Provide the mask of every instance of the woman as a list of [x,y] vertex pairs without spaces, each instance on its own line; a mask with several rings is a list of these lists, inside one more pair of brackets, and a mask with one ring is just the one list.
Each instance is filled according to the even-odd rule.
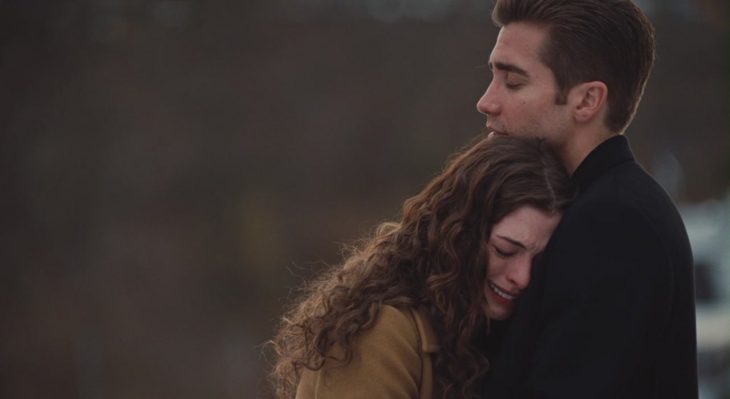
[[304,294],[285,315],[273,343],[278,356],[272,376],[278,396],[284,398],[465,398],[474,396],[489,364],[484,352],[490,321],[508,317],[521,290],[528,285],[532,262],[542,251],[573,194],[569,180],[561,164],[541,140],[504,137],[483,138],[452,160],[441,174],[432,180],[421,193],[405,202],[400,222],[382,224],[371,239],[347,258],[344,263],[331,269],[309,285]]

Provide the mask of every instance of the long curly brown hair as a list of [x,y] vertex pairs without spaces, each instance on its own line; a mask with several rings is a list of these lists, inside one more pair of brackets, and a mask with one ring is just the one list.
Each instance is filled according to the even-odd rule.
[[482,350],[489,326],[483,307],[485,299],[483,290],[488,258],[486,245],[493,225],[517,208],[528,205],[548,213],[561,212],[573,197],[573,190],[563,166],[542,140],[505,137],[482,138],[452,158],[443,171],[417,195],[405,201],[400,222],[381,224],[372,237],[351,252],[344,263],[331,268],[306,286],[302,294],[285,314],[272,344],[277,356],[271,376],[277,397],[292,398],[304,367],[315,371],[323,367],[334,345],[344,349],[345,363],[351,360],[353,341],[360,332],[372,327],[383,304],[399,307],[425,307],[430,315],[441,348],[433,360],[436,388],[443,398],[466,398],[474,395],[489,366]]

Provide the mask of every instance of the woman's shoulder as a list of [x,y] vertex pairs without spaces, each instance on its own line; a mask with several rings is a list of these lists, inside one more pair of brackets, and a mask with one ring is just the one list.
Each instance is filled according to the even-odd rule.
[[374,347],[385,348],[398,351],[403,354],[405,358],[411,357],[418,354],[420,350],[422,341],[419,323],[423,323],[421,317],[416,309],[408,307],[397,307],[390,305],[383,305],[379,310],[373,325],[369,328],[361,332],[359,337],[355,341],[356,352],[374,349]]
[[402,312],[407,312],[412,319],[417,332],[420,350],[425,353],[436,353],[439,349],[437,335],[434,329],[431,317],[425,307],[421,307],[417,308],[395,309]]
[[372,329],[382,329],[386,330],[397,329],[403,329],[416,331],[416,326],[414,318],[414,309],[410,307],[398,307],[390,305],[382,305],[379,310],[375,321],[373,325]]
[[430,353],[437,352],[439,347],[436,333],[433,326],[430,315],[425,307],[397,307],[390,305],[383,305],[380,310],[376,321],[372,328],[374,336],[388,336],[392,334],[401,334],[411,342],[417,344],[416,349],[426,353]]
[[306,394],[316,392],[318,397],[334,398],[363,397],[418,398],[423,374],[423,350],[425,341],[431,344],[434,334],[425,312],[412,308],[383,305],[379,310],[373,325],[369,328],[360,332],[353,343],[352,359],[345,365],[335,362],[314,373],[305,371],[299,389],[298,398],[314,397]]

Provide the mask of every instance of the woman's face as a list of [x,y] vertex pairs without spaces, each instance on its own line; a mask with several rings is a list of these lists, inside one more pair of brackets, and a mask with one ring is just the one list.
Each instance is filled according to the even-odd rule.
[[484,306],[485,313],[490,319],[503,320],[510,316],[513,310],[514,302],[529,283],[532,264],[541,254],[560,219],[560,213],[549,214],[529,206],[523,206],[508,214],[493,226],[488,243],[488,262],[489,268],[484,287],[484,292],[486,299]]

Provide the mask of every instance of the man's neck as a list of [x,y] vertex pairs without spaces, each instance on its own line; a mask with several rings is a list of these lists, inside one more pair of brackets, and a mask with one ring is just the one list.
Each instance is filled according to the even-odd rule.
[[566,141],[558,150],[567,172],[572,175],[579,166],[590,153],[603,142],[617,134],[604,129],[597,131],[580,131],[576,132],[571,139]]

